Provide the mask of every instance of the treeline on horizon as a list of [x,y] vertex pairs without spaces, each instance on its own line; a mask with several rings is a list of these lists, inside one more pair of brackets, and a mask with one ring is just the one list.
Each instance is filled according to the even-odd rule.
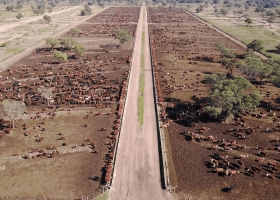
[[[280,0],[147,0],[148,4],[151,2],[155,4],[164,4],[169,3],[175,5],[179,3],[183,4],[184,3],[200,4],[223,5],[227,7],[240,7],[245,5],[251,7],[255,7],[255,11],[257,12],[261,12],[265,11],[266,8],[274,8],[280,5]],[[97,4],[97,5],[101,3],[105,4],[113,2],[114,0],[4,0],[0,0],[0,5],[11,5],[15,7],[15,8],[19,8],[23,5],[49,5],[53,7],[54,7],[60,4],[65,4],[76,5],[85,4],[92,5]],[[120,3],[126,3],[129,5],[137,5],[135,4],[141,5],[141,2],[146,0],[115,0],[119,2]]]

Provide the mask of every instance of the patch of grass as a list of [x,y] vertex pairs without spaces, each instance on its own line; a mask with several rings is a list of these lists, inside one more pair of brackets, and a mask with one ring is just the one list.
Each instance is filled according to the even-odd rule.
[[[244,42],[246,44],[250,43],[252,40],[257,39],[263,41],[264,45],[264,51],[271,50],[275,49],[275,47],[279,42],[280,44],[280,36],[267,29],[266,27],[262,26],[251,26],[232,24],[229,25],[225,24],[215,24],[215,20],[211,21],[214,23],[216,27],[217,27],[223,31],[234,37],[240,41]],[[278,58],[280,58],[280,55],[278,55],[274,53],[267,53],[271,56]]]
[[23,51],[22,49],[18,48],[11,48],[9,49],[8,50],[7,48],[6,53],[10,54],[8,53],[13,53],[15,55]]
[[0,47],[6,47],[9,43],[9,41],[7,41],[2,43],[1,42]]
[[140,69],[139,86],[138,103],[138,118],[140,126],[142,126],[144,122],[144,86],[145,88],[144,79],[144,62],[145,58],[144,54],[144,50],[145,34],[143,30],[141,40],[142,41],[141,58]]
[[105,200],[109,199],[109,192],[107,191],[97,197],[92,200]]

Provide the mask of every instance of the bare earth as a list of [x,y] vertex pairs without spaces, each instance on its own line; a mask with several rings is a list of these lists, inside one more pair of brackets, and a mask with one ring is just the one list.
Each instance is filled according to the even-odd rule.
[[[126,103],[123,120],[122,129],[119,142],[113,181],[109,197],[111,200],[130,199],[149,199],[158,200],[171,199],[170,195],[164,192],[161,187],[158,145],[156,125],[156,120],[154,102],[154,98],[150,60],[150,55],[148,37],[147,17],[146,6],[142,6],[140,14],[132,63],[132,67]],[[145,82],[144,99],[145,103],[144,122],[142,129],[139,125],[137,115],[137,102],[139,82],[141,51],[141,35],[142,31],[145,31]]]

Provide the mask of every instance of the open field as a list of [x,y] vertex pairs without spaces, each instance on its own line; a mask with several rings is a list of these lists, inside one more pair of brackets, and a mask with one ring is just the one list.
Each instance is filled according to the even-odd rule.
[[[228,71],[220,65],[221,60],[219,51],[215,47],[216,42],[222,42],[238,55],[244,54],[246,50],[224,37],[213,29],[197,20],[179,9],[155,8],[148,8],[148,19],[150,23],[150,33],[153,63],[157,85],[157,96],[161,109],[161,115],[166,136],[170,138],[166,146],[173,151],[169,155],[169,164],[174,163],[173,167],[169,167],[171,186],[175,186],[179,197],[186,199],[191,196],[195,199],[209,198],[218,199],[226,199],[230,198],[237,199],[278,198],[279,182],[280,177],[273,168],[269,167],[268,163],[275,165],[275,168],[279,168],[279,152],[278,148],[279,126],[280,107],[278,99],[279,89],[268,83],[261,85],[254,85],[254,88],[247,91],[258,90],[262,95],[262,102],[255,112],[239,114],[239,119],[226,123],[211,120],[203,114],[203,106],[207,105],[207,100],[210,90],[210,85],[206,83],[204,78],[206,74]],[[216,173],[211,166],[211,159],[218,160],[216,166],[227,169],[238,174],[227,177],[224,173]],[[233,185],[237,186],[231,193],[225,192]],[[233,76],[241,75],[239,71],[234,70]],[[252,165],[256,166],[260,171],[252,171]],[[236,159],[242,156],[241,160],[240,164]],[[267,177],[267,173],[273,175]],[[243,125],[239,120],[244,121]]]
[[[126,93],[127,76],[130,69],[130,62],[134,40],[133,37],[121,47],[118,41],[113,36],[118,29],[125,29],[133,36],[136,26],[140,8],[120,8],[112,7],[97,15],[78,26],[83,32],[75,36],[76,40],[87,49],[81,59],[75,58],[74,51],[65,49],[61,47],[55,47],[68,55],[68,62],[60,62],[54,58],[53,53],[49,47],[38,48],[28,56],[1,72],[2,81],[1,86],[1,99],[13,99],[24,100],[27,106],[26,114],[20,120],[16,121],[16,128],[8,134],[1,134],[0,144],[1,158],[0,166],[6,167],[0,174],[2,180],[0,192],[1,196],[19,196],[30,200],[33,196],[41,200],[45,197],[78,198],[84,196],[97,196],[105,184],[111,180],[112,162],[116,138],[118,134],[122,118],[123,103]],[[36,90],[42,85],[52,89],[51,107],[47,107],[45,99]],[[10,122],[2,121],[1,129],[7,133],[11,130]],[[69,37],[68,32],[59,38]],[[7,120],[2,113],[1,118]]]
[[[253,9],[247,11],[244,9],[240,9],[244,13],[242,14],[233,13],[234,10],[230,10],[228,14],[224,17],[222,14],[218,14],[214,12],[213,6],[206,8],[201,12],[195,14],[200,17],[207,21],[209,24],[213,25],[228,34],[232,36],[246,44],[250,43],[252,40],[257,39],[263,41],[265,47],[264,52],[271,56],[276,58],[280,58],[279,54],[274,53],[276,45],[280,44],[280,33],[279,35],[280,28],[279,24],[280,22],[280,18],[276,16],[273,24],[269,24],[264,17],[261,17],[259,13],[253,12]],[[246,24],[244,14],[246,14],[253,19],[253,23],[249,25]]]
[[[7,59],[44,40],[45,38],[50,37],[70,26],[86,18],[88,16],[80,16],[80,12],[83,7],[81,6],[77,6],[73,7],[60,7],[56,9],[52,12],[46,14],[51,16],[52,22],[47,25],[43,19],[43,15],[36,16],[30,13],[30,8],[26,8],[27,12],[31,15],[24,16],[26,17],[20,21],[15,20],[15,17],[9,16],[10,12],[8,12],[7,16],[1,21],[0,30],[0,44],[2,44],[0,48],[0,56],[1,58],[0,63]],[[92,12],[95,13],[101,10],[102,8],[96,6],[92,8]],[[17,14],[13,12],[14,15]]]

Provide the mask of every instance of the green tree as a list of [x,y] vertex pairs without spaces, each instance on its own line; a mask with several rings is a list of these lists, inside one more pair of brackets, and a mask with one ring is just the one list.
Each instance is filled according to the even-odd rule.
[[201,12],[202,11],[203,11],[204,6],[202,5],[200,5],[196,10],[197,13]]
[[251,24],[252,24],[252,19],[250,18],[246,18],[245,23],[249,24],[247,26]]
[[274,21],[275,18],[272,16],[271,18],[270,16],[267,20],[267,22],[271,25]]
[[224,8],[220,9],[220,11],[223,16],[227,16],[225,15],[229,12]]
[[45,39],[46,44],[47,44],[51,45],[51,49],[53,52],[54,47],[60,43],[58,39],[56,38],[48,37],[50,38]]
[[19,21],[20,20],[23,18],[24,18],[22,14],[21,13],[17,13],[16,17]]
[[237,13],[240,15],[244,14],[243,13],[243,11],[239,10]]
[[67,61],[68,57],[66,56],[68,55],[60,51],[54,50],[54,56],[57,60],[62,61]]
[[85,47],[80,44],[76,44],[76,46],[74,48],[75,54],[76,52],[76,57],[79,58],[81,57],[85,50]]
[[204,108],[204,113],[208,115],[212,118],[216,119],[221,113],[222,112],[222,108],[220,108],[212,106],[207,106],[205,107]]
[[266,16],[275,16],[275,13],[273,11],[269,10],[267,11],[266,12]]
[[280,10],[278,9],[275,10],[276,14],[278,14],[279,17],[280,15]]
[[26,108],[26,106],[24,102],[20,101],[10,100],[7,99],[2,102],[2,103],[4,114],[12,121],[12,125],[14,129],[14,124],[15,120],[19,118],[19,116],[25,112]]
[[222,116],[225,120],[230,117],[231,117],[241,111],[252,111],[256,109],[260,102],[261,96],[258,92],[254,91],[250,94],[244,94],[244,90],[252,87],[252,84],[246,79],[240,76],[229,80],[223,80],[213,85],[212,86],[209,96],[211,100],[211,104],[207,109],[213,112],[213,109],[216,108],[215,112],[215,116]]
[[127,31],[120,29],[117,31],[116,37],[118,37],[116,38],[120,40],[121,44],[123,44],[130,39],[131,36]]
[[237,67],[243,74],[247,75],[250,79],[254,79],[259,76],[259,80],[261,83],[263,79],[266,78],[270,78],[271,74],[273,73],[273,69],[271,65],[264,63],[261,59],[257,57],[253,57],[247,56],[245,60],[245,63],[239,63]]
[[47,15],[44,15],[43,18],[46,22],[48,25],[51,21],[51,17]]
[[88,15],[87,11],[85,10],[81,10],[81,16],[85,16]]
[[34,14],[39,15],[40,13],[38,8],[36,8],[32,9],[32,10]]
[[39,11],[39,14],[44,14],[45,12],[45,6],[44,5],[41,5],[37,6],[37,7]]
[[273,84],[277,87],[280,87],[280,76],[276,76],[278,77],[275,77],[270,80],[272,84]]
[[214,13],[217,13],[219,10],[217,6],[214,6]]
[[279,55],[280,53],[280,44],[279,44],[275,47],[276,49],[276,51]]
[[225,73],[221,72],[213,74],[206,74],[205,76],[205,80],[206,82],[211,84],[215,84],[222,80],[225,80],[227,77]]
[[52,12],[53,10],[53,8],[51,7],[47,7],[48,11],[48,12]]
[[99,2],[96,4],[102,8],[106,7],[105,6],[105,4],[101,2]]
[[24,7],[23,6],[21,3],[18,3],[15,7],[15,9],[20,10]]
[[218,48],[219,52],[220,50],[222,60],[221,63],[223,64],[225,58],[234,59],[236,56],[233,52],[225,47],[224,43],[219,42],[218,44],[217,42],[215,46]]
[[222,66],[229,70],[231,76],[233,76],[233,71],[237,63],[234,57],[233,59],[229,59],[225,60],[222,62]]
[[263,61],[265,64],[271,66],[273,71],[272,74],[273,75],[280,76],[280,59],[272,58],[268,59],[267,59]]
[[85,5],[84,7],[86,12],[87,12],[88,15],[91,15],[92,13],[92,9],[88,6],[90,5]]
[[77,41],[73,38],[69,37],[71,38],[67,37],[69,38],[65,38],[60,41],[60,43],[63,47],[64,48],[71,50],[77,45]]
[[253,52],[256,51],[260,51],[264,49],[263,44],[263,42],[259,40],[255,40],[257,39],[254,40],[250,43],[247,45],[247,48],[253,51]]
[[76,36],[80,34],[81,32],[82,34],[82,30],[78,28],[71,28],[69,32],[70,35],[72,36]]
[[54,2],[49,2],[49,5],[52,7],[56,7],[56,3]]
[[7,6],[6,9],[8,11],[14,11],[15,7],[13,6]]

